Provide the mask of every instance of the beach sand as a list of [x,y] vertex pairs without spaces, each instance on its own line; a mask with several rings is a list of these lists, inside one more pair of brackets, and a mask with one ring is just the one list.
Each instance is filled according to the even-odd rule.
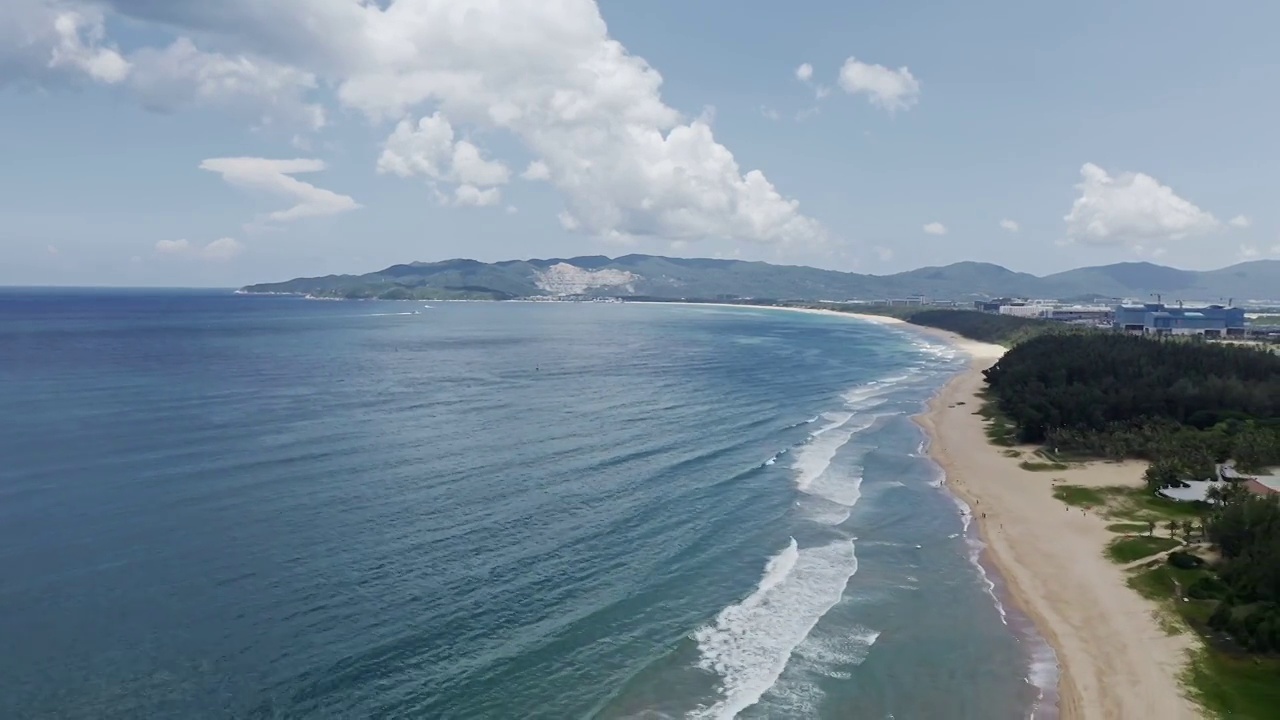
[[1055,480],[1086,486],[1142,485],[1143,463],[1093,463],[1057,472],[1031,472],[1018,467],[1020,459],[1007,457],[986,438],[983,417],[974,413],[981,406],[982,370],[994,363],[1005,349],[940,333],[972,357],[970,367],[953,378],[931,402],[927,411],[916,419],[931,437],[930,455],[944,468],[947,485],[970,506],[987,548],[988,557],[1003,577],[1015,602],[1056,651],[1059,665],[1059,710],[1063,720],[1200,718],[1204,715],[1185,697],[1178,679],[1194,641],[1187,635],[1166,635],[1155,616],[1157,607],[1127,586],[1124,571],[1104,556],[1104,547],[1116,536],[1106,529],[1109,522],[1096,514],[1066,505],[1051,495]]

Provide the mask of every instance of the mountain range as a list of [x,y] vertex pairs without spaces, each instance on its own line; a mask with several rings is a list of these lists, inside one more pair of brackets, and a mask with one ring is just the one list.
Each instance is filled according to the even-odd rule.
[[991,263],[962,262],[886,275],[858,274],[804,267],[721,259],[687,259],[633,254],[615,258],[600,256],[521,260],[487,263],[464,259],[402,264],[362,275],[334,275],[247,286],[243,293],[284,293],[347,299],[510,299],[523,297],[576,295],[676,299],[758,298],[804,300],[880,300],[921,295],[934,299],[965,301],[998,297],[1050,298],[1086,301],[1107,298],[1148,298],[1158,293],[1164,300],[1260,302],[1280,300],[1280,260],[1258,260],[1209,271],[1180,270],[1143,261],[1081,268],[1044,276],[1016,272]]

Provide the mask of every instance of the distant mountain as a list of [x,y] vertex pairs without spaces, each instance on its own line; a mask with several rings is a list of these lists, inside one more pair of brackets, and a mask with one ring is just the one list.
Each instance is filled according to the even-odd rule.
[[880,276],[737,260],[672,258],[644,255],[630,255],[614,258],[599,256],[521,260],[486,263],[464,259],[403,264],[362,275],[334,275],[247,286],[244,293],[284,293],[351,299],[509,299],[521,297],[574,295],[676,299],[755,298],[819,300],[869,300],[915,296],[964,301],[1002,296],[1073,299],[1164,296],[1165,301],[1280,300],[1280,261],[1263,260],[1244,263],[1213,271],[1188,271],[1142,262],[1082,268],[1040,277],[988,263],[964,262]]

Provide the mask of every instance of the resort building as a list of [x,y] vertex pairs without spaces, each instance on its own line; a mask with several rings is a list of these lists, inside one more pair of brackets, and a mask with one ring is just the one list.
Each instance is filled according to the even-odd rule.
[[1246,333],[1245,311],[1241,308],[1219,305],[1212,305],[1196,307],[1171,307],[1161,303],[1146,303],[1139,305],[1119,305],[1114,310],[1113,328],[1120,331],[1160,335],[1202,335],[1209,337],[1242,336]]

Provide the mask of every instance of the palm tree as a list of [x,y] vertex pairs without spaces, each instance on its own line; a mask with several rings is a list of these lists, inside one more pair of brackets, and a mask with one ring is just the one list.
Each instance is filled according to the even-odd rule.
[[1179,529],[1179,525],[1178,521],[1174,520],[1169,520],[1166,525],[1166,529],[1169,534],[1170,538],[1175,538],[1176,534]]
[[1148,520],[1148,535],[1149,537],[1153,536],[1156,526],[1156,522],[1153,520]]

